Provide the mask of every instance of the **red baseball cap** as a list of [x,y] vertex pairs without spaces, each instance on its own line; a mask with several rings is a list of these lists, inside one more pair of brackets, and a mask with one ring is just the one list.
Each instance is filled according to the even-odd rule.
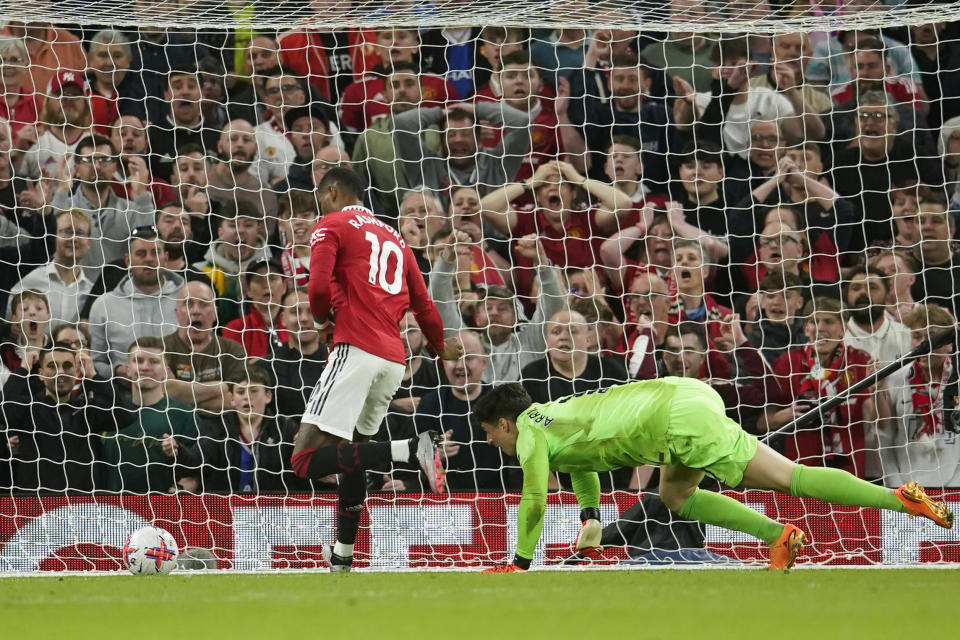
[[72,84],[83,90],[84,84],[83,76],[77,71],[66,69],[62,69],[54,75],[50,82],[48,93],[52,95],[59,95],[65,86]]

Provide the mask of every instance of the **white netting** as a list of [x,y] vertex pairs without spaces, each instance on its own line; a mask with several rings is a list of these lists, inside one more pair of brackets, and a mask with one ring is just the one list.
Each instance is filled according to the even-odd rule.
[[[250,570],[321,565],[319,545],[334,540],[336,475],[307,482],[293,473],[294,434],[323,370],[353,374],[323,346],[307,300],[312,235],[320,210],[315,185],[333,166],[351,166],[365,183],[364,203],[412,247],[448,334],[460,336],[468,356],[446,367],[427,355],[423,336],[410,314],[399,325],[407,347],[405,377],[374,440],[400,440],[432,428],[444,433],[448,496],[434,496],[417,464],[372,463],[356,557],[374,567],[468,566],[500,560],[516,548],[521,465],[489,444],[470,412],[489,385],[520,380],[537,403],[628,381],[675,375],[700,378],[715,388],[728,416],[762,438],[910,351],[916,343],[956,324],[960,275],[954,213],[960,206],[960,38],[957,4],[849,2],[839,6],[727,2],[115,2],[0,2],[6,24],[0,40],[0,307],[1,314],[0,571],[111,568],[127,533],[148,521],[169,528],[182,546],[210,549],[224,566]],[[774,448],[809,465],[839,467],[893,489],[915,478],[956,508],[960,484],[959,395],[953,341],[812,422],[769,439]],[[754,561],[766,548],[749,536],[675,519],[655,495],[657,470],[641,466],[601,473],[601,515],[611,556],[654,562]],[[794,522],[813,535],[809,561],[859,564],[957,561],[956,535],[895,515],[749,491],[735,496],[775,519]],[[539,562],[567,557],[580,514],[568,475],[552,475]],[[359,274],[391,292],[389,251],[376,244]],[[321,384],[314,399],[345,412],[365,394]],[[338,320],[364,315],[340,306]]]

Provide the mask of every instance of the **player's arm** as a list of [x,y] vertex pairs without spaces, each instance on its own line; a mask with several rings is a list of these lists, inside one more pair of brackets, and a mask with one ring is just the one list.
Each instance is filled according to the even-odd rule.
[[525,456],[521,463],[523,472],[523,484],[517,523],[517,536],[518,542],[513,564],[524,570],[528,569],[542,532],[548,490],[549,468],[547,447],[542,437],[536,438],[529,454]]
[[423,276],[418,267],[409,245],[405,245],[405,272],[411,307],[431,351],[442,359],[450,360],[459,358],[462,354],[462,348],[457,341],[452,339],[445,344],[443,325],[439,312],[428,292]]
[[311,236],[311,251],[310,274],[308,285],[308,294],[311,310],[317,322],[325,326],[329,321],[333,285],[333,272],[336,262],[339,245],[339,235],[333,221],[316,227]]

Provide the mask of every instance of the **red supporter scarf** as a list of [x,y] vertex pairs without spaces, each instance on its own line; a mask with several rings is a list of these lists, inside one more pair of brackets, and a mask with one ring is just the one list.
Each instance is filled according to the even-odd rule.
[[912,376],[909,382],[911,391],[912,414],[915,418],[907,431],[910,442],[918,440],[922,437],[936,438],[942,436],[945,430],[944,423],[943,389],[952,374],[953,368],[951,361],[947,359],[944,365],[939,382],[928,382],[924,380],[918,363],[914,362],[911,366]]

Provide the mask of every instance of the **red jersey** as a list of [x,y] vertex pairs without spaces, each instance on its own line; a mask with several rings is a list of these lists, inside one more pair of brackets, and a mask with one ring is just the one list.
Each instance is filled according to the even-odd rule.
[[278,344],[286,344],[289,338],[286,329],[281,327],[275,328],[269,327],[258,311],[252,310],[249,314],[231,321],[225,325],[222,334],[224,338],[240,343],[244,348],[248,357],[255,358],[264,358],[268,355],[271,339]]
[[20,98],[12,111],[5,100],[0,99],[0,117],[8,121],[12,137],[11,144],[15,144],[21,130],[24,126],[34,125],[38,122],[39,114],[42,109],[42,94],[23,91],[16,92]]
[[[862,478],[866,470],[864,425],[862,421],[863,401],[871,396],[868,390],[853,396],[826,416],[828,424],[821,426],[809,425],[784,439],[784,455],[792,460],[809,465],[836,466]],[[813,404],[837,395],[872,372],[872,358],[868,353],[842,344],[836,351],[828,367],[821,367],[812,346],[796,348],[784,354],[774,363],[773,372],[781,393],[781,403],[795,402],[801,399],[810,400]]]
[[[282,64],[294,72],[297,76],[304,77],[329,101],[332,95],[330,84],[338,70],[331,68],[329,54],[324,47],[322,37],[316,29],[308,28],[297,28],[280,34],[277,40],[279,48],[279,57]],[[369,69],[379,64],[379,55],[374,45],[375,37],[373,30],[349,29],[347,33],[350,47],[350,62],[356,78],[360,78]]]
[[428,292],[414,255],[398,231],[376,218],[371,211],[358,204],[323,216],[311,235],[311,258],[309,284],[310,308],[317,319],[325,320],[333,308],[335,316],[334,342],[351,344],[369,353],[394,362],[405,363],[405,357],[399,324],[407,310],[412,309],[433,352],[438,353],[443,349],[443,326],[438,312]]
[[[371,75],[364,79],[350,84],[344,91],[340,106],[341,122],[349,131],[363,131],[375,121],[390,114],[390,106],[387,102],[384,91],[385,87],[385,79],[377,75]],[[423,108],[441,106],[454,97],[457,93],[451,84],[439,76],[424,74],[420,76],[422,101],[419,106]]]

